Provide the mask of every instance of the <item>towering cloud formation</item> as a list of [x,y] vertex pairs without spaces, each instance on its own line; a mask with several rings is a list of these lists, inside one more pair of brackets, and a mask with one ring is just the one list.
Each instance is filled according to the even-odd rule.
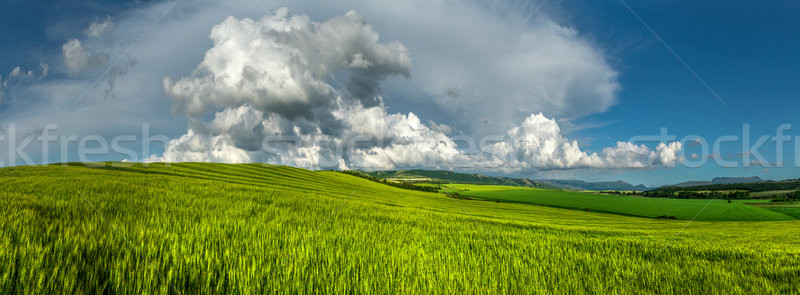
[[[304,15],[289,15],[288,9],[282,8],[258,20],[229,18],[213,28],[210,36],[214,44],[192,76],[175,81],[165,77],[164,84],[166,91],[173,99],[176,111],[184,113],[190,118],[190,132],[181,140],[174,142],[163,157],[168,160],[198,159],[207,147],[228,151],[233,148],[248,152],[215,153],[205,154],[209,160],[234,161],[249,161],[269,157],[261,152],[264,137],[298,136],[296,147],[285,154],[272,155],[283,163],[294,163],[315,168],[326,152],[315,146],[321,139],[339,144],[349,134],[353,125],[372,124],[369,120],[352,124],[341,110],[347,108],[368,108],[384,115],[379,83],[390,75],[408,75],[411,64],[408,49],[398,42],[380,43],[378,34],[354,10],[321,23],[314,22]],[[202,121],[202,117],[209,112],[216,112],[215,119],[207,123]]]
[[624,142],[595,154],[582,151],[577,142],[564,138],[557,123],[541,114],[530,114],[520,125],[509,130],[498,140],[484,144],[479,148],[459,148],[458,143],[466,139],[448,136],[449,127],[431,121],[426,125],[414,114],[389,114],[383,101],[379,84],[392,75],[409,76],[411,65],[409,50],[398,42],[381,42],[378,34],[354,10],[319,23],[304,15],[293,15],[283,8],[258,20],[229,18],[214,27],[210,35],[214,45],[191,75],[177,80],[165,78],[163,82],[166,93],[173,99],[174,110],[189,117],[189,129],[185,135],[170,142],[162,157],[155,157],[150,160],[179,161],[267,162],[319,169],[390,169],[414,167],[515,172],[543,169],[596,168],[643,168],[658,165],[674,165],[681,147],[678,143],[662,144],[655,149]]
[[[379,82],[391,75],[407,75],[411,65],[408,49],[398,42],[383,44],[378,42],[379,36],[370,26],[365,24],[359,14],[353,11],[321,23],[313,22],[305,15],[290,16],[288,9],[282,8],[258,20],[229,18],[213,28],[210,36],[214,44],[192,76],[173,82],[167,77],[164,82],[167,93],[173,97],[177,109],[191,116],[201,115],[211,110],[248,104],[259,110],[277,114],[284,118],[292,120],[301,117],[309,119],[328,119],[336,97],[342,95],[368,106],[374,106],[380,103]],[[331,85],[329,79],[340,71],[346,71],[346,77],[342,85]],[[334,86],[344,87],[340,93]]]

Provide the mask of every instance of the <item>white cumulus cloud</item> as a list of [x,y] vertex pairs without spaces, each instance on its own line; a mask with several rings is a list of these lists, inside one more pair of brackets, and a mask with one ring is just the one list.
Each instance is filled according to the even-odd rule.
[[[23,130],[41,129],[41,122],[58,123],[63,134],[122,134],[145,122],[153,125],[153,131],[168,134],[174,140],[148,160],[238,162],[266,162],[318,169],[387,169],[411,167],[510,172],[571,169],[646,168],[671,165],[679,160],[680,144],[666,143],[651,147],[625,142],[594,152],[583,149],[576,140],[570,140],[554,118],[570,120],[605,111],[615,104],[618,89],[617,72],[609,65],[605,51],[572,28],[548,17],[545,10],[537,14],[490,58],[485,59],[522,21],[535,3],[516,1],[488,4],[482,1],[407,1],[349,0],[325,2],[300,0],[289,3],[266,0],[265,7],[289,6],[308,15],[291,13],[281,8],[266,16],[251,1],[183,2],[165,14],[171,2],[156,2],[91,24],[62,46],[60,55],[46,60],[63,59],[65,67],[53,66],[54,75],[10,97],[35,97],[30,104],[9,102],[0,115],[2,123],[14,122]],[[108,72],[108,88],[92,87],[97,77],[93,72],[121,56],[124,60]],[[463,143],[468,134],[478,142],[483,135],[499,135],[478,151]],[[121,41],[136,40],[158,19],[158,24],[134,48]],[[7,153],[0,148],[0,162]],[[43,77],[51,68],[42,66]],[[108,42],[111,33],[118,42]]]
[[314,22],[304,15],[290,15],[287,9],[283,8],[258,20],[229,18],[214,27],[210,34],[215,46],[207,51],[204,59],[195,71],[195,75],[175,81],[165,77],[164,83],[166,91],[173,99],[177,110],[190,115],[199,115],[218,108],[233,107],[243,104],[249,104],[260,110],[274,112],[290,119],[326,115],[314,113],[329,108],[337,92],[333,86],[326,82],[330,75],[346,69],[348,73],[342,82],[347,97],[357,99],[368,105],[377,105],[380,92],[378,83],[390,75],[407,75],[411,65],[407,48],[398,42],[378,43],[379,36],[354,10],[321,23]]
[[[213,28],[210,36],[214,44],[192,75],[176,80],[164,78],[164,88],[175,104],[175,111],[188,115],[190,128],[186,134],[170,142],[162,157],[154,157],[149,160],[180,161],[267,162],[317,169],[362,169],[377,170],[402,168],[477,169],[488,171],[517,172],[540,170],[588,168],[642,168],[674,165],[678,159],[680,143],[661,144],[654,149],[625,142],[593,154],[582,150],[577,141],[564,138],[556,121],[540,113],[530,114],[518,125],[506,131],[502,140],[486,145],[482,151],[470,151],[459,148],[454,138],[448,137],[451,127],[430,121],[426,125],[413,113],[389,113],[381,97],[380,82],[391,75],[409,75],[411,64],[408,48],[397,42],[382,43],[377,33],[354,10],[319,23],[304,15],[293,15],[283,8],[258,20],[229,18]],[[213,120],[203,121],[208,114],[213,114]],[[343,78],[345,83],[337,83],[335,78]]]
[[502,162],[501,169],[508,172],[532,170],[570,169],[583,168],[645,168],[657,166],[674,166],[677,162],[681,147],[679,141],[667,144],[661,143],[653,150],[644,145],[638,145],[628,142],[618,142],[616,146],[605,148],[599,153],[591,153],[581,150],[577,141],[565,138],[555,120],[547,118],[540,113],[531,115],[518,126],[511,129],[507,132],[506,140],[490,146],[494,161]]

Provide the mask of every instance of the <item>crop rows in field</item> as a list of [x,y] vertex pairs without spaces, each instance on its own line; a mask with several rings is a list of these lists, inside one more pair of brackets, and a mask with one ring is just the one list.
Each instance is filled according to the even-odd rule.
[[457,200],[439,194],[404,190],[335,172],[318,172],[279,166],[208,164],[197,163],[124,167],[119,163],[97,167],[69,166],[0,168],[0,293],[265,293],[584,293],[800,293],[796,283],[800,272],[800,228],[798,222],[693,222],[651,219],[511,203]]

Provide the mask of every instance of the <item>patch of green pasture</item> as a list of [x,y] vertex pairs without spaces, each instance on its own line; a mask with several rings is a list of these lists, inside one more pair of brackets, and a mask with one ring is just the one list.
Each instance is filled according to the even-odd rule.
[[800,202],[764,202],[762,203],[752,205],[769,210],[781,213],[795,218],[800,219]]
[[729,203],[725,200],[683,199],[649,198],[592,193],[565,191],[539,190],[515,190],[511,189],[495,190],[469,190],[461,194],[491,200],[501,200],[589,211],[595,211],[645,217],[674,216],[680,219],[687,219],[717,221],[772,221],[793,220],[793,217],[757,207],[746,205],[740,201]]
[[779,207],[775,206],[777,207],[768,207],[764,208],[766,209],[780,213],[790,216],[791,216],[797,219],[800,219],[800,206],[785,206]]

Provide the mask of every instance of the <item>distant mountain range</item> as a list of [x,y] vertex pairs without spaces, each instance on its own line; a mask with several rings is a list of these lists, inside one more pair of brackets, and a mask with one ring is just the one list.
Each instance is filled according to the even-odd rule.
[[709,181],[688,181],[668,186],[671,187],[687,187],[702,186],[724,184],[752,183],[764,182],[764,180],[757,176],[752,176],[750,177],[717,177]]
[[[619,180],[615,181],[595,182],[588,182],[577,180],[537,180],[540,182],[565,189],[574,190],[585,190],[602,191],[606,190],[625,191],[645,191],[653,189],[641,184],[639,185],[633,185],[627,182]],[[748,184],[769,183],[775,183],[770,181],[762,179],[756,175],[749,177],[718,177],[714,178],[710,181],[689,181],[661,187],[664,188],[696,188],[700,187],[745,186]]]
[[541,182],[565,189],[574,190],[608,191],[645,191],[650,189],[642,184],[637,185],[633,185],[627,182],[620,180],[615,181],[593,182],[589,182],[577,180],[539,180]]
[[[401,170],[399,171],[385,171],[363,172],[368,175],[383,179],[414,183],[454,183],[513,186],[553,189],[601,191],[645,191],[654,189],[641,184],[635,185],[621,180],[613,181],[591,182],[576,180],[543,179],[537,180],[521,178],[489,176],[480,174],[466,173],[438,170]],[[749,177],[717,177],[709,181],[690,181],[659,187],[654,190],[668,190],[672,191],[691,190],[744,189],[754,191],[761,191],[775,188],[796,189],[798,181],[784,181],[776,182],[764,180],[756,176]]]

